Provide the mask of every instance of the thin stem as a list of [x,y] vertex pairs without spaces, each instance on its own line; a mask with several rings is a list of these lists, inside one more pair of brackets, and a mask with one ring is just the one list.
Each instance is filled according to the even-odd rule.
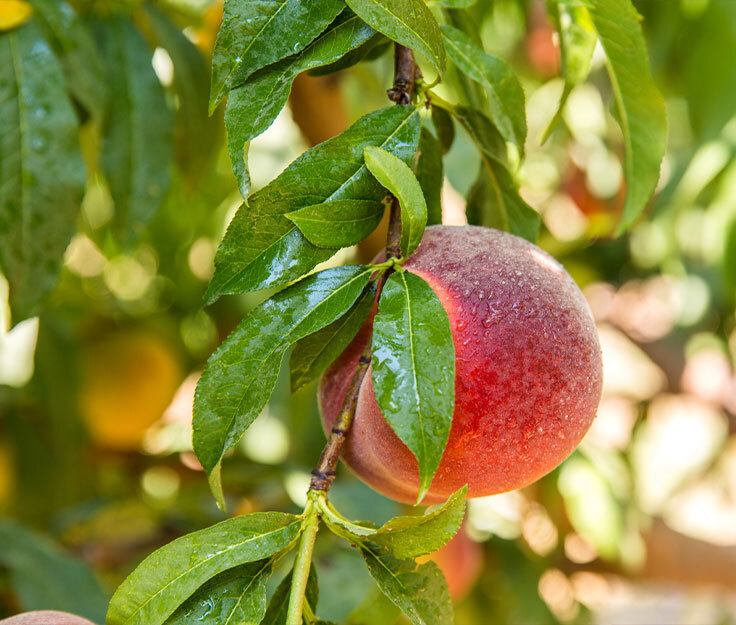
[[311,566],[312,554],[320,522],[319,516],[310,499],[305,510],[305,524],[300,539],[297,553],[293,568],[292,579],[286,625],[302,625],[302,613],[304,605],[305,593]]

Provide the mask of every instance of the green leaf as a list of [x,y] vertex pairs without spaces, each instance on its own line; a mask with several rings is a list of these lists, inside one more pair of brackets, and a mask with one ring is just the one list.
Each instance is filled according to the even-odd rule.
[[9,296],[13,324],[37,313],[42,299],[55,286],[65,250],[74,231],[76,219],[84,190],[85,172],[78,140],[77,119],[66,91],[60,65],[37,27],[32,22],[0,35],[0,266],[10,286]]
[[114,228],[127,241],[140,234],[142,228],[153,216],[161,204],[170,184],[170,166],[172,151],[172,114],[167,105],[164,91],[151,65],[152,55],[144,39],[131,20],[119,14],[112,14],[98,24],[97,33],[107,72],[116,79],[110,81],[109,109],[102,136],[102,164],[115,205]]
[[328,248],[341,248],[357,244],[364,239],[378,226],[385,211],[385,207],[382,202],[373,200],[341,199],[310,206],[284,215],[294,223],[309,241],[316,246]]
[[[266,613],[260,625],[284,625],[286,621],[292,577],[292,571],[290,571],[281,582],[275,591],[269,602]],[[306,600],[314,612],[318,604],[319,594],[317,574],[314,566],[311,565],[305,593]]]
[[362,19],[368,24],[391,39],[423,55],[429,60],[440,75],[444,73],[446,62],[446,54],[439,27],[432,13],[422,0],[346,0],[347,5]]
[[435,552],[447,543],[456,534],[463,520],[467,490],[467,486],[452,494],[444,504],[433,509],[429,509],[423,516],[404,516],[391,519],[370,537],[370,541],[386,547],[396,557],[400,559],[409,559]]
[[397,435],[413,453],[418,462],[420,484],[418,502],[425,496],[440,461],[449,435],[454,407],[455,357],[453,340],[448,316],[435,292],[421,277],[405,271],[392,274],[386,282],[381,296],[373,330],[372,377],[376,397],[383,416]]
[[361,603],[348,616],[346,621],[347,625],[393,625],[397,621],[402,611],[375,586],[369,592]]
[[265,559],[236,567],[216,576],[200,588],[165,621],[165,625],[190,625],[194,623],[206,625],[221,625],[230,623],[234,625],[259,625],[265,614],[267,601],[266,584],[273,570],[273,559]]
[[93,573],[85,563],[64,552],[54,543],[44,537],[28,531],[11,520],[0,519],[0,566],[8,570],[10,586],[23,610],[56,610],[74,613],[97,622],[103,622],[107,601],[107,597]]
[[351,50],[358,48],[376,34],[374,30],[346,10],[336,21],[334,25],[325,31],[300,53],[285,59],[256,73],[243,85],[231,91],[225,113],[225,122],[228,134],[228,147],[235,174],[244,198],[248,192],[247,165],[243,151],[245,144],[269,128],[287,102],[293,81],[299,73],[335,62]]
[[427,225],[442,224],[442,216],[441,193],[444,180],[442,156],[442,148],[438,140],[429,129],[423,126],[421,132],[415,169],[415,173],[426,201],[427,213]]
[[[453,110],[453,114],[468,132],[481,154],[483,169],[470,193],[471,215],[475,222],[509,231],[534,243],[538,235],[540,220],[539,214],[525,202],[519,194],[518,187],[508,167],[504,142],[498,130],[480,111],[458,106]],[[472,214],[479,209],[486,211],[485,216],[479,219]]]
[[404,257],[408,257],[419,245],[427,222],[427,206],[420,184],[409,166],[397,157],[378,147],[370,146],[364,149],[365,164],[378,182],[398,199],[401,209],[401,252]]
[[582,83],[587,77],[589,73],[593,54],[597,41],[597,36],[589,13],[580,0],[549,0],[550,11],[558,29],[561,58],[561,64],[562,74],[567,84],[572,86]]
[[329,25],[344,8],[342,0],[225,0],[223,20],[216,42],[212,64],[212,86],[210,98],[210,113],[230,90],[244,83],[251,74],[264,67],[302,50]]
[[505,212],[499,209],[494,187],[492,181],[485,168],[485,164],[481,163],[478,174],[466,197],[466,215],[469,225],[476,225],[508,231],[508,223]]
[[37,15],[49,34],[47,38],[51,43],[61,63],[68,87],[75,98],[98,120],[103,120],[106,105],[107,85],[98,51],[88,30],[79,19],[74,9],[62,0],[31,0]]
[[348,311],[341,317],[321,330],[298,341],[295,345],[290,357],[291,389],[293,393],[306,384],[318,378],[322,373],[344,350],[352,340],[367,318],[375,299],[376,291],[375,283],[370,285]]
[[513,71],[505,61],[482,50],[462,31],[450,25],[442,25],[442,31],[449,56],[463,73],[486,88],[489,98],[490,109],[492,118],[505,140],[514,143],[523,155],[527,129],[525,111],[525,99],[524,92],[518,79]]
[[477,0],[439,0],[435,3],[439,6],[454,9],[461,9],[468,8],[476,4]]
[[396,604],[409,619],[413,625],[453,625],[453,609],[446,581],[441,571],[433,561],[417,566],[413,560],[399,560],[390,555],[380,555],[369,549],[360,549],[370,573],[383,593]]
[[298,536],[301,528],[301,517],[277,512],[258,512],[229,519],[210,527],[187,535],[175,540],[148,556],[118,588],[110,603],[106,621],[108,625],[161,625],[188,598],[206,582],[221,573],[242,564],[264,559],[292,545]]
[[587,0],[587,6],[607,58],[607,67],[616,99],[620,125],[623,133],[625,146],[624,170],[627,190],[622,219],[618,229],[619,234],[626,230],[644,210],[655,189],[659,179],[660,167],[666,146],[667,133],[666,114],[664,102],[651,77],[646,46],[642,32],[638,14],[629,0]]
[[431,117],[439,140],[442,147],[443,154],[446,154],[450,149],[453,143],[455,136],[455,129],[452,118],[448,112],[441,108],[436,106],[431,106]]
[[410,107],[392,106],[363,116],[345,132],[309,150],[292,163],[277,179],[249,197],[248,205],[241,206],[231,223],[215,259],[216,269],[205,298],[210,304],[223,294],[249,291],[286,284],[302,276],[335,253],[312,245],[285,215],[305,207],[341,199],[382,200],[386,193],[364,166],[363,148],[370,145],[380,146],[409,163],[417,148],[420,126],[418,112]]
[[150,23],[160,45],[168,52],[174,67],[174,85],[178,99],[174,137],[176,155],[188,180],[197,180],[205,173],[220,140],[219,120],[208,117],[209,67],[203,54],[178,27],[157,7],[148,3],[143,5],[150,18]]
[[344,55],[336,61],[327,65],[318,67],[311,69],[307,72],[310,76],[323,76],[335,73],[349,68],[365,60],[371,60],[376,58],[388,50],[391,43],[385,36],[379,33],[374,33],[367,41]]
[[332,323],[351,307],[368,283],[371,273],[370,267],[345,266],[326,270],[308,277],[275,295],[250,313],[210,357],[197,386],[194,404],[193,437],[194,449],[209,477],[212,490],[219,504],[224,507],[219,468],[223,455],[238,442],[244,432],[261,412],[273,389],[281,362],[286,351],[292,344]]

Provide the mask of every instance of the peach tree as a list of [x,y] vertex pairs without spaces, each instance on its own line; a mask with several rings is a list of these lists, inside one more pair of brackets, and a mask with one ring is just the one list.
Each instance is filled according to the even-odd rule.
[[[452,606],[444,577],[435,563],[415,560],[446,545],[462,524],[466,495],[479,496],[520,487],[552,469],[577,445],[593,417],[600,392],[600,355],[584,302],[564,270],[534,245],[540,218],[519,193],[517,173],[528,142],[524,89],[508,62],[484,51],[478,27],[466,11],[473,0],[226,0],[212,65],[209,113],[226,100],[224,112],[228,151],[243,200],[221,241],[205,300],[208,305],[226,295],[271,289],[277,292],[249,314],[210,357],[195,394],[193,446],[219,507],[226,509],[221,464],[267,404],[286,356],[295,390],[327,373],[320,392],[328,437],[301,513],[259,512],[238,516],[175,540],[147,557],[112,596],[106,620],[111,625],[151,625],[259,623],[320,624],[318,579],[311,563],[316,534],[324,527],[357,549],[381,592],[415,624],[452,623]],[[59,77],[65,74],[74,99],[91,116],[110,106],[104,127],[109,139],[146,117],[148,133],[115,160],[103,162],[120,209],[114,226],[124,232],[147,220],[168,180],[149,176],[168,154],[146,147],[168,145],[156,137],[172,134],[172,118],[148,71],[128,71],[139,55],[141,34],[126,17],[107,16],[93,26],[109,63],[133,86],[102,103],[94,54],[86,54],[74,15],[52,0],[33,0],[41,20],[4,34],[0,42],[0,264],[9,283],[14,322],[33,314],[52,285],[73,225],[65,216],[79,203],[84,175],[72,101]],[[627,192],[619,233],[636,221],[655,189],[665,145],[664,104],[651,79],[639,18],[630,0],[548,0],[548,12],[557,26],[565,86],[559,110],[574,86],[586,80],[596,45],[604,52],[625,147],[624,168]],[[395,56],[395,77],[387,92],[392,104],[356,120],[345,132],[306,151],[266,186],[250,194],[248,143],[266,130],[285,106],[294,80],[303,71],[325,75],[391,53]],[[411,503],[437,503],[422,514],[393,518],[381,527],[347,518],[328,499],[342,452],[357,473],[380,491]],[[440,201],[444,156],[460,126],[479,151],[481,166],[468,198],[467,217],[473,228],[446,234]],[[369,264],[314,270],[341,249],[358,244],[376,229],[386,211],[390,217],[385,252]],[[150,7],[150,23],[162,45],[187,52],[181,36],[158,10]],[[268,599],[266,585],[276,566],[293,559],[291,569]],[[436,88],[450,76],[458,86],[451,101]],[[48,221],[39,209],[53,198],[59,212]],[[521,322],[494,336],[492,328],[512,317]],[[524,353],[506,355],[527,332]],[[493,366],[514,372],[499,383]],[[472,441],[480,437],[486,446],[470,451]]]

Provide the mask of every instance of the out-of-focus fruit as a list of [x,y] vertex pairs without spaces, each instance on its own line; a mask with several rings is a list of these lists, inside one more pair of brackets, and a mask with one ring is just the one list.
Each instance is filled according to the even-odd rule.
[[482,570],[484,561],[484,555],[482,546],[468,537],[462,526],[455,536],[445,545],[435,553],[419,558],[418,562],[434,561],[442,571],[446,579],[451,596],[454,602],[462,600],[474,586]]
[[67,613],[55,611],[34,611],[20,614],[0,621],[0,625],[95,625],[90,621],[78,616]]

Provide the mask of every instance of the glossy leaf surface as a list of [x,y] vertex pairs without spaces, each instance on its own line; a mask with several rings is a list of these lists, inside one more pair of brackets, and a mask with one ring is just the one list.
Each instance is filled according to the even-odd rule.
[[369,170],[382,186],[395,196],[399,202],[401,210],[401,240],[400,244],[402,256],[407,257],[417,248],[423,235],[427,220],[427,205],[419,182],[409,166],[396,156],[378,147],[371,146],[364,150],[365,163]]
[[418,500],[422,499],[429,487],[442,456],[449,434],[454,407],[455,357],[453,340],[448,316],[435,292],[423,279],[407,271],[392,274],[386,282],[380,300],[373,331],[372,376],[376,399],[383,415],[398,437],[407,445],[418,461],[420,486]]
[[412,107],[393,106],[369,114],[359,119],[347,131],[309,150],[292,163],[279,177],[250,197],[247,205],[242,205],[231,222],[215,259],[216,269],[205,298],[211,304],[222,294],[242,292],[287,284],[309,272],[319,263],[328,259],[334,252],[311,244],[285,214],[310,206],[341,199],[382,200],[386,192],[367,170],[363,160],[363,148],[376,144],[409,163],[417,149],[419,134],[419,115]]
[[220,475],[220,464],[223,454],[235,445],[245,431],[260,413],[272,392],[281,362],[286,351],[292,344],[332,323],[350,309],[369,281],[371,270],[358,266],[346,266],[327,270],[311,276],[275,295],[250,313],[211,356],[197,386],[194,405],[193,436],[194,449],[209,477],[212,490],[220,505],[224,507]]
[[344,7],[342,0],[227,0],[224,6],[223,21],[217,39],[212,62],[212,86],[210,98],[210,113],[230,90],[244,83],[251,74],[262,68],[303,49],[328,26]]
[[106,621],[108,625],[160,625],[202,585],[220,573],[245,563],[261,560],[289,546],[298,536],[301,526],[301,517],[277,512],[259,512],[232,518],[200,531],[194,532],[173,541],[148,556],[118,588],[110,603]]
[[346,0],[349,7],[365,22],[391,39],[425,56],[432,64],[440,75],[444,73],[446,62],[446,54],[438,24],[430,10],[422,0]]
[[337,248],[346,247],[357,244],[368,236],[378,225],[386,209],[382,202],[373,200],[341,199],[307,207],[287,214],[286,217],[293,222],[310,242],[318,247]]
[[56,284],[64,252],[74,231],[76,219],[84,190],[85,172],[78,141],[76,116],[66,91],[60,65],[35,24],[29,23],[0,35],[0,267],[9,284],[9,298],[13,324],[37,313],[42,299]]

